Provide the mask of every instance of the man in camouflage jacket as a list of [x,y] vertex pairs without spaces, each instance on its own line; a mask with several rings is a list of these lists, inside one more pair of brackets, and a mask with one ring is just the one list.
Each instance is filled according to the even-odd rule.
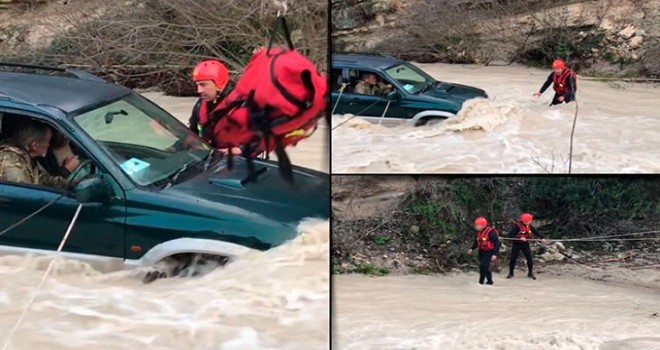
[[[64,177],[49,175],[34,158],[45,156],[48,149],[52,133],[49,127],[45,124],[35,121],[29,121],[26,125],[22,125],[19,129],[12,133],[11,137],[0,144],[0,181],[22,183],[26,183],[36,185],[48,186],[62,189],[66,189],[67,181]],[[77,157],[63,166],[75,169],[78,165]]]
[[371,95],[381,96],[386,94],[392,91],[393,89],[392,85],[386,84],[380,81],[377,75],[373,73],[365,73],[362,78],[355,87],[354,91],[356,94]]

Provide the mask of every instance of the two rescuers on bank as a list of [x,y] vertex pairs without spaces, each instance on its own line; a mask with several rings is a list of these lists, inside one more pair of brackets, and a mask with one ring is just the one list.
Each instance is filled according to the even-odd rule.
[[[476,236],[471,247],[466,253],[471,254],[477,247],[479,251],[480,271],[479,283],[483,285],[486,279],[486,284],[493,285],[492,274],[490,270],[490,263],[495,261],[499,255],[501,245],[498,232],[494,227],[488,225],[487,219],[479,216],[475,221]],[[515,221],[509,235],[513,240],[509,269],[509,274],[506,279],[513,278],[515,267],[519,253],[522,252],[527,262],[528,272],[528,277],[535,280],[536,278],[533,272],[533,258],[529,241],[537,235],[541,240],[542,244],[547,244],[547,241],[543,238],[535,227],[531,225],[533,217],[530,213],[523,213],[519,221]]]

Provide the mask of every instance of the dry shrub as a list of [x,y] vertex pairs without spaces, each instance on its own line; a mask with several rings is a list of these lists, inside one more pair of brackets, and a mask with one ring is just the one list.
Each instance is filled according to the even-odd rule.
[[392,38],[378,45],[374,51],[393,54],[407,60],[422,62],[471,63],[477,62],[486,63],[496,59],[522,62],[545,66],[555,58],[560,57],[571,61],[572,67],[587,66],[591,63],[592,55],[591,49],[598,46],[603,38],[600,34],[588,34],[590,30],[596,28],[609,8],[609,2],[601,5],[588,4],[578,8],[578,12],[566,10],[575,1],[565,0],[493,0],[487,1],[417,0],[408,7],[406,13],[402,13]]
[[[273,27],[276,13],[280,9],[273,1],[243,0],[135,0],[111,5],[107,2],[99,2],[100,8],[81,19],[72,15],[63,17],[63,21],[69,21],[69,28],[56,33],[49,47],[30,52],[28,61],[81,67],[132,88],[157,86],[174,95],[194,95],[194,87],[190,82],[190,74],[195,63],[203,59],[221,59],[233,72],[240,72],[251,55],[253,49],[267,44]],[[325,68],[327,47],[327,3],[322,0],[289,0],[286,16],[297,49],[311,59],[318,67]],[[276,44],[285,42],[279,37]]]

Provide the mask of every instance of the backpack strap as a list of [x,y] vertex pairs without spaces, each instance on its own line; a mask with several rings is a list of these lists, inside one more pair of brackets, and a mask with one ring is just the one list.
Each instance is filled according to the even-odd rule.
[[279,170],[281,176],[290,184],[294,184],[292,165],[290,159],[287,154],[282,144],[282,137],[278,135],[275,139],[275,152],[277,156],[278,160]]
[[289,29],[285,19],[283,16],[277,16],[273,29],[271,33],[267,50],[267,54],[269,54],[274,42],[275,36],[277,36],[279,28],[281,29],[288,46],[291,51],[295,50],[291,37]]

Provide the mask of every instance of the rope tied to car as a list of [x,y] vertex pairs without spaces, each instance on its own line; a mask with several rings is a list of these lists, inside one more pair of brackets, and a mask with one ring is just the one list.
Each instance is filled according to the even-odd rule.
[[7,350],[9,347],[14,336],[20,328],[25,318],[37,295],[41,289],[45,281],[50,273],[55,262],[60,259],[60,254],[76,222],[79,216],[79,214],[84,204],[79,204],[73,217],[59,245],[54,258],[50,262],[46,270],[30,299],[24,308],[17,322],[7,338],[2,350]]
[[0,232],[0,236],[1,236],[11,230],[27,221],[52,205],[63,197],[67,195],[68,191],[60,195],[44,205],[25,217],[13,224],[1,231]]
[[372,103],[359,112],[354,115],[350,117],[346,120],[342,122],[330,130],[333,131],[342,126],[354,118],[358,116],[360,116],[360,114],[367,110],[379,102],[382,102],[379,100],[377,100]]
[[331,115],[334,115],[334,113],[342,96],[343,92],[345,89],[349,84],[344,82],[342,82],[339,91],[339,93],[337,101],[335,103],[331,112]]
[[72,193],[72,188],[73,181],[83,169],[83,163],[78,168],[73,171],[69,176],[65,191],[61,193],[61,194],[33,212],[1,231],[0,232],[0,236],[1,236],[20,225],[32,218],[46,209],[58,201],[62,198]]

